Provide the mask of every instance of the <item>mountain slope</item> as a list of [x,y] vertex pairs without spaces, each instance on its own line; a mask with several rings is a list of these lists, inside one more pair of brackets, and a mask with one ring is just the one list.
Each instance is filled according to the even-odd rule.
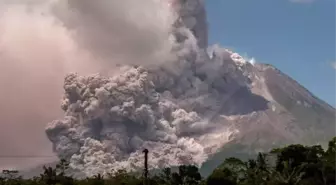
[[158,66],[122,65],[119,73],[108,76],[97,74],[86,76],[71,74],[66,76],[64,84],[64,95],[62,105],[65,116],[49,123],[46,129],[46,133],[53,146],[54,151],[62,158],[68,159],[73,170],[83,172],[87,176],[107,173],[119,169],[138,170],[143,167],[143,148],[149,149],[149,167],[153,169],[187,164],[203,165],[208,172],[221,162],[225,156],[252,155],[256,152],[289,143],[313,143],[327,141],[333,136],[335,118],[334,117],[335,109],[314,97],[305,89],[290,78],[269,65],[259,64],[251,64],[238,54],[215,45],[207,48],[207,43],[204,4],[202,0],[176,1],[174,10],[179,16],[171,31],[173,59],[161,59]]
[[245,101],[245,105],[249,107],[255,106],[253,113],[237,116],[232,120],[239,131],[235,138],[224,146],[221,151],[212,156],[208,161],[204,163],[201,170],[204,176],[208,174],[227,157],[235,156],[245,159],[250,157],[254,157],[257,152],[262,152],[267,151],[272,148],[294,143],[308,144],[326,144],[328,140],[335,136],[335,109],[315,96],[302,86],[288,76],[269,64],[256,64],[253,66],[250,64],[245,64],[244,70],[251,76],[251,84],[250,88],[252,93],[256,93],[268,100],[268,108],[261,110],[259,105]]

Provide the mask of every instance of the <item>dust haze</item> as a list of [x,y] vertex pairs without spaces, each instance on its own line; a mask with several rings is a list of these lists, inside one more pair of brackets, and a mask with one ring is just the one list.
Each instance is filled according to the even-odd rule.
[[[162,4],[155,1],[141,1],[135,0],[113,1],[103,0],[97,1],[81,0],[63,1],[19,0],[13,1],[0,0],[0,102],[0,155],[5,156],[11,155],[46,156],[54,156],[51,145],[44,133],[46,123],[58,117],[63,114],[59,104],[62,98],[64,77],[68,72],[76,72],[83,75],[100,72],[115,73],[115,64],[155,64],[158,57],[171,58],[169,53],[172,43],[169,36],[171,23],[173,18],[168,9],[161,8]],[[0,167],[22,168],[54,160],[54,157],[30,159],[26,158],[18,159],[0,158]]]

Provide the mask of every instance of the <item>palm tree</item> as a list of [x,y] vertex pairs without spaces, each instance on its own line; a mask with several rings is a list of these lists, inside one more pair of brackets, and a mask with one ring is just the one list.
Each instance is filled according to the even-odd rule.
[[272,179],[277,183],[283,185],[296,185],[300,183],[302,179],[302,178],[305,174],[304,169],[306,167],[306,163],[300,164],[299,166],[291,167],[291,166],[290,162],[286,161],[284,162],[283,163],[283,168],[281,172],[277,171],[274,171],[272,174]]

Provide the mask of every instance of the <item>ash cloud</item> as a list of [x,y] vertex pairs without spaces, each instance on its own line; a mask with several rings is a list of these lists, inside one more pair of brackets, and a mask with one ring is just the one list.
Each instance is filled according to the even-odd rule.
[[[85,6],[89,5],[89,0],[77,7],[79,1],[71,1],[72,5],[60,0],[49,0],[45,1],[39,0],[0,0],[0,83],[1,87],[0,96],[1,105],[0,110],[0,141],[1,155],[43,155],[52,156],[50,142],[45,138],[44,129],[46,123],[62,115],[62,111],[59,107],[63,92],[62,88],[65,75],[73,71],[83,75],[100,72],[105,73],[116,73],[121,71],[114,66],[119,63],[132,64],[141,64],[138,62],[151,62],[168,41],[165,34],[162,19],[154,20],[146,25],[138,35],[137,41],[134,32],[122,31],[121,26],[118,32],[113,32],[108,35],[101,26],[94,30],[89,30],[90,23],[80,18],[82,11],[90,11]],[[130,26],[134,21],[134,17],[129,20],[123,20],[122,13],[129,12],[127,6],[137,7],[140,1],[127,1],[125,5],[119,1],[112,2],[120,2],[112,7],[108,6],[104,11],[109,12],[113,9],[113,15],[118,16],[119,20],[107,20],[106,25],[123,24]],[[0,166],[19,167],[26,167],[54,159],[52,158],[34,160],[30,159],[7,159],[0,159]],[[121,54],[112,59],[112,52],[108,63],[105,53],[99,53],[100,49],[106,47],[111,51],[117,51]],[[79,18],[70,23],[73,6],[78,9]],[[135,44],[139,45],[141,41],[143,51],[129,50],[125,47]],[[97,1],[93,9],[97,14],[100,9],[108,1]],[[99,36],[103,36],[108,40],[100,45],[94,43],[91,48],[88,44],[98,38],[101,42],[104,38]],[[122,48],[117,45],[110,44],[114,39],[126,46]],[[95,34],[97,38],[81,39],[91,34]],[[92,17],[100,20],[104,18],[93,13]],[[75,31],[80,28],[85,29],[84,33]],[[141,56],[139,61],[135,59],[137,55]],[[61,12],[64,17],[59,17]],[[97,31],[96,34],[90,31]],[[115,58],[124,59],[121,61]],[[154,33],[162,33],[157,35]]]
[[147,65],[151,65],[155,64],[174,56],[169,56],[173,43],[171,36],[171,27],[176,17],[168,6],[166,1],[158,0],[148,0],[144,1],[130,0],[117,1],[113,0],[100,0],[96,1],[88,0],[64,0],[56,3],[53,10],[57,16],[62,22],[65,27],[70,30],[73,37],[77,43],[98,58],[107,63]]
[[[148,63],[142,61],[141,56],[136,60],[137,53],[124,51],[118,54],[106,47],[115,40],[107,38],[100,42],[96,35],[86,35],[90,33],[97,33],[90,23],[83,22],[81,14],[88,13],[91,19],[99,20],[105,17],[104,10],[108,5],[101,6],[94,5],[93,12],[86,12],[89,5],[85,0],[78,4],[74,1],[66,5],[76,12],[69,17],[78,17],[79,26],[70,27],[75,24],[67,22],[69,18],[61,18],[68,29],[75,31],[74,38],[77,42],[94,55],[102,56],[103,60],[112,61],[120,54],[122,59],[131,63],[125,63],[123,72],[107,76],[97,74],[85,76],[73,73],[66,76],[64,86],[65,94],[63,99],[62,108],[65,112],[64,118],[50,122],[46,130],[47,136],[53,144],[53,149],[60,157],[69,159],[73,170],[83,172],[88,176],[100,173],[106,173],[123,168],[130,170],[141,168],[143,164],[141,151],[145,148],[150,149],[150,168],[157,168],[185,164],[201,164],[229,140],[237,131],[224,121],[215,121],[222,104],[235,92],[248,83],[248,79],[238,68],[235,62],[246,63],[239,55],[218,47],[205,48],[207,41],[206,34],[206,26],[203,1],[190,0],[180,4],[177,0],[169,6],[163,1],[164,5],[171,8],[171,17],[178,16],[165,33],[170,35],[164,38],[172,42],[167,53],[152,61],[152,55],[149,55]],[[97,27],[102,35],[115,32],[114,27]],[[143,8],[145,15],[155,13],[150,6]],[[123,25],[136,23],[128,20]],[[99,42],[90,45],[92,40]],[[110,21],[109,17],[101,21]],[[108,22],[103,25],[114,25]],[[148,26],[146,20],[143,26]]]
[[[150,164],[151,168],[183,164],[201,164],[237,132],[226,120],[216,121],[222,106],[233,93],[245,86],[249,81],[237,63],[244,60],[236,54],[216,46],[207,48],[207,32],[204,5],[202,0],[173,1],[155,0],[140,1],[136,0],[110,1],[69,0],[25,1],[1,1],[2,14],[0,18],[0,47],[1,53],[0,84],[6,89],[0,92],[2,103],[0,118],[5,121],[0,126],[7,133],[11,130],[27,139],[5,135],[4,141],[15,141],[13,152],[47,151],[48,144],[42,139],[41,130],[45,123],[49,122],[46,129],[47,138],[52,142],[52,149],[61,158],[70,159],[72,169],[82,171],[88,176],[98,173],[107,173],[111,169],[136,169],[142,166],[142,149],[146,147],[150,150]],[[59,107],[60,98],[63,112],[63,119]],[[39,136],[32,140],[30,135]]]

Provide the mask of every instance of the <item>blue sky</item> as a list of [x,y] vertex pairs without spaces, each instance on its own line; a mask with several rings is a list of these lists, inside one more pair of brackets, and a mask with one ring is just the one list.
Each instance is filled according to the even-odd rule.
[[272,64],[307,88],[314,94],[323,100],[335,107],[336,103],[335,94],[336,96],[335,74],[336,70],[332,64],[335,60],[335,0],[228,0],[207,0],[207,5],[209,28],[210,44],[219,44],[223,46],[232,48],[233,50],[249,57],[254,57],[257,62]]

